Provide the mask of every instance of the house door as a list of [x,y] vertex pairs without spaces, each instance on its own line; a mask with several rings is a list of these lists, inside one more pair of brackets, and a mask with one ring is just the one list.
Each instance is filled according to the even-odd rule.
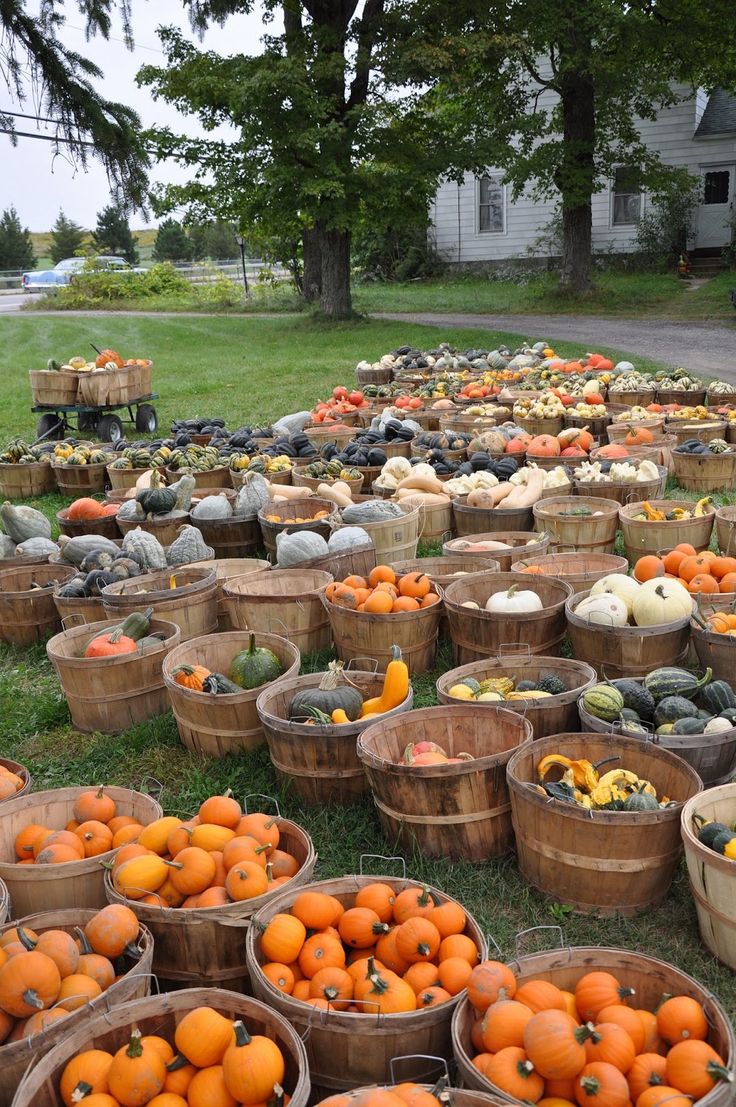
[[696,248],[701,249],[711,249],[723,247],[731,242],[731,229],[728,223],[734,208],[736,168],[732,165],[707,166],[702,170],[700,206],[698,210]]

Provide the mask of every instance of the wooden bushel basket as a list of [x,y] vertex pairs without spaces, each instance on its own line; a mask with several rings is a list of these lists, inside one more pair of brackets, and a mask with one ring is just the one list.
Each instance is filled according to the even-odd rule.
[[[258,519],[265,549],[274,564],[277,562],[277,551],[276,538],[278,534],[286,532],[295,533],[306,531],[317,533],[327,540],[331,532],[331,524],[336,518],[336,507],[333,502],[316,497],[306,497],[302,499],[293,499],[282,503],[270,502],[258,511]],[[325,511],[329,514],[318,519],[313,518],[317,511]],[[310,521],[299,523],[295,522],[299,517]],[[276,517],[278,521],[266,517],[270,515]]]
[[[10,772],[20,777],[24,781],[23,786],[5,801],[0,802],[0,812],[2,812],[2,803],[18,798],[26,794],[31,790],[32,782],[32,778],[28,769],[22,764],[13,760],[4,758],[0,758],[0,766],[2,766]],[[3,891],[0,887],[0,925],[3,920]],[[5,905],[7,908],[7,901]]]
[[718,507],[715,513],[715,521],[718,549],[723,556],[730,556],[736,552],[736,506]]
[[0,640],[19,646],[28,646],[53,634],[61,629],[61,622],[54,600],[54,584],[67,581],[76,574],[76,567],[44,562],[24,565],[21,558],[17,567],[0,571]]
[[690,439],[696,439],[703,443],[725,438],[728,425],[724,419],[709,419],[700,421],[686,422],[682,420],[669,419],[665,425],[666,433],[676,437],[678,445]]
[[[215,986],[243,992],[249,992],[249,976],[246,964],[244,936],[253,915],[268,902],[270,893],[246,901],[208,908],[184,909],[149,905],[126,898],[115,891],[109,871],[105,876],[105,892],[109,903],[126,904],[153,935],[153,971],[162,989],[175,990],[194,986],[203,979]],[[300,866],[299,871],[282,887],[295,889],[311,880],[317,858],[311,838],[300,826],[279,816],[276,820],[280,835],[280,847],[296,858]]]
[[[238,516],[231,516],[227,518],[199,518],[192,512],[189,522],[201,532],[205,542],[214,549],[216,558],[245,558],[253,555],[261,542],[261,529],[256,514],[248,517]],[[233,509],[237,492],[222,488],[219,493],[224,494]],[[192,503],[193,508],[206,490],[195,490]],[[218,494],[213,490],[210,494]]]
[[454,528],[458,536],[488,536],[496,532],[530,532],[533,527],[532,507],[508,508],[499,507],[491,509],[468,506],[455,500],[453,504]]
[[137,398],[139,377],[136,368],[118,367],[114,369],[79,373],[79,399],[81,403],[93,406],[100,406],[118,404],[126,404]]
[[[256,706],[267,740],[271,761],[281,780],[303,804],[353,804],[369,791],[364,770],[356,751],[356,737],[375,721],[375,717],[361,718],[347,724],[308,724],[306,720],[291,720],[288,716],[290,703],[297,692],[318,687],[325,673],[319,672],[283,679],[268,686],[259,695]],[[384,677],[375,674],[352,670],[345,674],[349,683],[357,687],[365,699],[380,695]],[[380,717],[387,719],[411,710],[413,702],[412,688],[403,703]]]
[[707,493],[714,491],[732,490],[736,479],[736,447],[730,451],[718,454],[687,454],[673,451],[672,457],[674,477],[680,486],[690,491]]
[[589,590],[576,593],[565,602],[565,614],[574,657],[585,658],[601,676],[609,679],[642,677],[657,667],[682,664],[687,654],[690,634],[690,615],[671,622],[644,627],[626,625],[622,627],[589,622],[576,614],[575,607],[589,595]]
[[375,522],[363,522],[355,524],[336,522],[333,528],[336,532],[348,526],[358,526],[365,531],[374,544],[376,564],[384,564],[389,561],[411,559],[416,557],[421,522],[420,511],[417,507],[399,504],[403,513],[403,518],[398,516]]
[[[305,471],[308,466],[295,466],[292,471],[292,484],[297,487],[305,487],[316,493],[318,487],[322,484],[332,485],[337,482],[340,478],[324,477],[311,477],[307,475]],[[360,494],[363,484],[363,476],[342,482],[348,485],[352,494]]]
[[[631,482],[615,481],[602,483],[591,481],[584,481],[574,478],[573,482],[575,496],[589,497],[599,491],[605,491],[605,497],[623,504],[647,501],[652,498],[664,495],[668,472],[664,466],[657,466],[659,475],[657,479]],[[630,462],[638,468],[637,460],[632,458]]]
[[722,822],[729,826],[736,822],[736,783],[727,783],[693,798],[683,808],[681,816],[681,829],[691,890],[695,903],[701,939],[713,955],[736,971],[736,883],[733,871],[733,861],[718,854],[698,841],[697,833],[699,825],[694,816],[710,821]]
[[[479,862],[505,855],[513,845],[509,795],[506,782],[506,767],[513,753],[521,746],[532,742],[532,726],[525,718],[496,704],[488,704],[489,711],[479,711],[475,705],[454,701],[454,706],[431,707],[412,712],[407,718],[379,719],[357,736],[357,750],[371,787],[380,822],[386,839],[408,855],[417,849],[422,855]],[[425,766],[420,771],[401,760],[408,743],[435,741],[451,758],[467,752],[473,759],[445,765]]]
[[195,478],[195,489],[216,488],[232,488],[231,471],[228,465],[221,465],[209,470],[204,471],[189,469],[185,467],[176,470],[166,467],[164,471],[168,485],[176,483],[182,475],[187,474]]
[[223,631],[235,629],[230,619],[229,611],[223,596],[223,586],[230,579],[241,576],[247,576],[257,572],[270,571],[270,562],[261,559],[251,558],[220,558],[197,563],[199,568],[214,569],[216,573],[217,591],[218,630]]
[[109,622],[101,597],[96,596],[82,597],[63,597],[55,592],[54,600],[64,631],[75,625],[86,625],[96,622]]
[[73,520],[68,517],[69,508],[65,508],[57,513],[56,517],[60,533],[72,537],[89,534],[99,535],[112,540],[119,539],[120,533],[116,515],[106,515],[99,518],[93,518]]
[[[641,510],[638,504],[622,506],[618,512],[627,557],[633,561],[647,554],[657,555],[682,543],[690,543],[698,552],[708,548],[714,523],[718,524],[718,513],[712,505],[707,505],[704,516],[686,519],[658,521],[641,520],[634,518]],[[692,510],[694,505],[692,500],[653,499],[649,501],[652,508],[667,513],[680,508]]]
[[[706,988],[684,972],[664,962],[638,952],[596,946],[592,947],[571,947],[522,957],[511,964],[520,985],[534,979],[547,980],[563,990],[574,990],[579,979],[589,971],[609,972],[635,990],[637,1007],[655,1011],[665,995],[684,995],[693,997],[703,1005],[709,1024],[708,1040],[732,1070],[736,1058],[736,1042],[730,1021],[724,1009]],[[487,1080],[472,1063],[473,1049],[470,1036],[475,1016],[466,997],[457,1007],[452,1024],[452,1045],[459,1076],[468,1087],[499,1096],[508,1103],[520,1103]],[[714,1090],[696,1102],[698,1107],[727,1107],[732,1098],[732,1085],[719,1082]]]
[[294,1107],[308,1107],[310,1082],[304,1045],[286,1020],[260,1002],[236,993],[216,988],[195,988],[134,1001],[89,1020],[50,1051],[22,1081],[12,1107],[59,1107],[58,1087],[61,1075],[66,1064],[72,1057],[88,1049],[99,1049],[114,1053],[129,1041],[132,1028],[137,1027],[143,1035],[158,1035],[173,1043],[176,1026],[189,1011],[201,1006],[210,1006],[231,1020],[241,1019],[252,1034],[264,1035],[277,1043],[284,1057],[286,1070],[284,1089]]
[[41,462],[22,464],[0,464],[0,495],[4,499],[25,499],[41,496],[56,489],[56,479],[54,470],[51,464]]
[[[217,627],[217,583],[215,570],[196,567],[176,566],[161,570],[145,573],[137,577],[107,585],[102,592],[103,603],[110,618],[123,620],[133,612],[149,606],[153,608],[155,617],[174,623],[180,628],[182,642],[201,635],[213,633]],[[174,588],[169,587],[172,576],[177,584]]]
[[[660,903],[666,897],[682,853],[679,824],[682,804],[702,790],[702,782],[693,769],[674,754],[648,742],[619,735],[579,733],[549,736],[514,754],[507,769],[519,869],[523,877],[540,892],[581,912],[629,916]],[[676,802],[670,807],[651,812],[593,811],[553,799],[536,790],[539,761],[552,752],[573,758],[584,757],[592,762],[618,756],[618,764],[652,783],[660,796],[666,795]]]
[[[104,891],[104,863],[112,860],[116,851],[112,850],[92,858],[55,864],[29,866],[16,864],[14,842],[17,835],[23,828],[34,822],[61,830],[72,819],[75,800],[90,788],[69,787],[32,793],[7,801],[3,804],[0,822],[0,878],[6,883],[12,902],[14,915],[18,917],[55,908],[102,908],[106,902]],[[118,815],[129,815],[145,826],[164,814],[158,802],[146,794],[115,786],[105,786],[105,793],[115,801]]]
[[391,561],[390,565],[398,575],[414,572],[424,573],[430,580],[433,585],[443,588],[466,575],[500,571],[500,562],[489,552],[487,557],[467,555],[459,553],[436,557],[422,558],[404,561]]
[[117,625],[108,615],[104,620],[70,627],[52,638],[47,645],[47,654],[55,670],[68,704],[73,724],[80,731],[114,734],[165,712],[168,708],[168,699],[163,681],[162,666],[165,657],[180,642],[180,630],[175,624],[159,620],[152,620],[150,633],[161,632],[166,636],[159,646],[151,645],[135,652],[100,658],[85,658],[83,654],[90,640],[96,635]]
[[[154,943],[151,933],[145,926],[141,926],[137,941],[140,957],[131,969],[96,998],[88,1001],[84,1005],[35,1035],[0,1045],[0,1107],[9,1107],[15,1092],[27,1069],[91,1017],[101,1015],[129,1001],[147,996],[150,991]],[[90,908],[46,911],[15,920],[9,926],[14,926],[18,922],[38,933],[51,929],[63,931],[76,937],[76,928],[82,928],[98,913]]]
[[628,419],[612,422],[606,429],[606,433],[609,443],[620,442],[627,436],[630,430],[642,427],[648,429],[654,434],[664,433],[665,415],[652,415],[652,417],[644,419]]
[[76,498],[103,492],[108,481],[107,468],[106,462],[83,465],[68,465],[54,461],[53,466],[56,482],[62,495]]
[[68,406],[76,403],[80,376],[78,372],[47,370],[29,370],[29,378],[34,405],[46,405],[50,407]]
[[[534,504],[533,514],[537,530],[549,535],[554,546],[586,552],[596,552],[613,554],[618,526],[619,504],[616,500],[593,496],[563,496]],[[582,508],[587,508],[591,514],[585,515],[575,514]]]
[[340,581],[351,575],[356,575],[368,578],[370,571],[377,565],[375,548],[371,540],[360,546],[352,546],[338,552],[331,553],[324,557],[311,559],[300,564],[299,569],[317,569],[331,574],[334,579]]
[[[247,960],[254,994],[286,1018],[300,1036],[305,1037],[310,1071],[315,1086],[333,1092],[341,1091],[386,1079],[391,1059],[399,1055],[412,1054],[448,1057],[451,1049],[450,1032],[451,1015],[464,992],[445,1003],[421,1010],[401,1014],[353,1013],[333,1011],[317,1011],[275,988],[262,972],[261,967],[265,960],[261,951],[260,934],[273,916],[280,912],[288,912],[296,896],[294,892],[284,892],[273,897],[270,903],[259,911],[246,937]],[[388,884],[397,892],[409,887],[420,889],[426,886],[415,881],[387,876],[353,875],[308,885],[303,890],[312,890],[334,895],[345,906],[352,905],[357,890],[377,881]],[[486,941],[476,921],[466,912],[467,921],[465,932],[477,945],[483,958],[486,954]],[[453,898],[441,892],[436,892],[442,902]],[[414,1077],[421,1081],[424,1074],[420,1072]]]
[[252,575],[227,581],[223,587],[223,600],[235,630],[250,630],[283,636],[295,645],[302,654],[328,649],[332,639],[330,624],[321,598],[333,578],[330,573],[298,567],[294,569],[273,570],[266,574]]
[[556,577],[570,584],[574,592],[591,587],[594,583],[610,574],[628,574],[628,560],[617,555],[592,552],[558,552],[558,553],[518,560],[512,567],[512,572],[522,573],[521,580],[537,574]]
[[[455,660],[460,665],[497,656],[504,646],[528,647],[530,653],[553,656],[558,652],[566,630],[565,603],[573,594],[571,586],[561,580],[531,574],[523,589],[535,592],[543,604],[542,610],[524,613],[493,613],[485,610],[485,604],[491,595],[506,591],[514,585],[519,586],[519,575],[510,572],[495,574],[488,579],[475,577],[471,580],[460,579],[447,587],[443,596]],[[480,605],[480,610],[463,607],[465,601],[474,601]]]
[[[172,674],[180,664],[200,664],[211,670],[227,674],[233,659],[238,652],[248,649],[252,632],[236,630],[198,637],[179,646],[165,660],[163,675],[182,743],[190,751],[207,757],[222,757],[234,752],[250,752],[264,742],[265,736],[256,708],[256,701],[265,685],[228,694],[198,692],[177,684]],[[255,636],[255,646],[269,649],[280,659],[284,673],[274,683],[299,673],[300,653],[297,647],[283,637],[257,632]]]
[[399,645],[411,675],[421,675],[433,666],[436,653],[439,622],[444,608],[441,601],[429,607],[414,611],[385,614],[375,614],[354,610],[335,604],[323,597],[332,630],[332,636],[338,656],[346,665],[351,661],[353,668],[377,667],[378,672],[384,672],[392,658],[392,645]]
[[522,714],[532,725],[532,735],[535,740],[551,734],[574,731],[581,728],[578,710],[578,696],[598,681],[595,670],[584,662],[561,658],[532,655],[524,651],[504,654],[496,658],[473,662],[445,672],[436,682],[437,699],[440,704],[454,705],[462,702],[448,694],[451,688],[468,676],[478,681],[508,676],[516,681],[525,679],[537,682],[547,676],[556,676],[567,685],[565,692],[540,699],[531,699],[500,704],[493,701],[477,703],[478,708],[492,708],[500,706]]
[[115,468],[112,464],[107,466],[107,472],[111,489],[114,492],[122,492],[135,488],[137,480],[150,470],[137,468],[131,469],[121,469]]
[[693,620],[690,624],[690,636],[700,664],[703,668],[710,667],[713,671],[713,679],[724,680],[736,689],[736,637],[708,630],[704,630]]
[[[500,571],[508,572],[517,560],[534,556],[540,556],[551,550],[551,540],[549,535],[532,531],[514,531],[481,533],[464,538],[456,538],[443,543],[442,552],[443,556],[460,556],[475,559],[492,559],[498,562]],[[493,541],[506,545],[508,549],[496,549],[485,551],[465,550],[462,545],[471,541]]]

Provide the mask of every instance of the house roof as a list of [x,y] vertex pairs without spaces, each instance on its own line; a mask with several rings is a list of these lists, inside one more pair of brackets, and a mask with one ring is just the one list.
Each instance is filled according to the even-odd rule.
[[722,89],[716,89],[711,94],[695,133],[695,138],[726,134],[736,134],[736,96]]

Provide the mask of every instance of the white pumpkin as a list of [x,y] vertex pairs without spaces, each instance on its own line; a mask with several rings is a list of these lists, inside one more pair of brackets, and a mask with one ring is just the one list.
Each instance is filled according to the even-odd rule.
[[480,610],[480,606],[477,602],[470,600],[464,601],[461,605],[462,607],[471,609],[476,610]]
[[636,625],[644,627],[668,623],[690,616],[694,608],[693,597],[684,586],[675,580],[655,578],[640,585],[639,590],[633,604],[632,613]]
[[732,724],[727,719],[719,717],[715,717],[707,722],[704,729],[704,733],[711,733],[724,732],[732,729]]
[[543,609],[543,604],[538,594],[530,590],[519,590],[518,585],[512,585],[508,590],[492,594],[487,601],[485,607],[486,611],[497,614],[519,614],[536,612]]
[[612,594],[625,603],[629,617],[632,613],[634,599],[638,593],[641,586],[635,579],[624,574],[614,573],[606,576],[595,582],[590,591],[590,596],[596,596],[606,592]]
[[590,595],[581,601],[575,609],[575,614],[588,623],[605,626],[622,627],[628,625],[629,612],[626,602],[611,592],[603,592],[596,595]]

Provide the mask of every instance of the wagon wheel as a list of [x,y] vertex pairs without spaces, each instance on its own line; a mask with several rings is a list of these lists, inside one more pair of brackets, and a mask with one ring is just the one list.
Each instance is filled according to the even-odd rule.
[[36,431],[38,440],[47,440],[61,439],[64,434],[64,422],[62,417],[55,413],[49,413],[42,416],[37,422]]
[[118,416],[114,414],[106,414],[101,417],[97,425],[97,434],[101,441],[115,443],[122,439],[124,435],[122,422]]
[[155,409],[151,404],[143,403],[137,407],[135,422],[136,430],[141,433],[154,433],[158,426],[158,417]]

